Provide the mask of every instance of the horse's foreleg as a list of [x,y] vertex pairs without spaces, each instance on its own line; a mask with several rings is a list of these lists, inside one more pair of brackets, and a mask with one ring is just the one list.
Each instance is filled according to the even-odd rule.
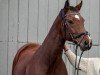
[[63,63],[63,59],[59,65],[58,63],[58,66],[56,68],[56,75],[68,75],[66,66],[64,62]]
[[46,74],[47,72],[46,68],[45,70],[45,65],[41,64],[33,63],[35,62],[29,61],[31,62],[27,65],[26,70],[26,75],[48,75]]

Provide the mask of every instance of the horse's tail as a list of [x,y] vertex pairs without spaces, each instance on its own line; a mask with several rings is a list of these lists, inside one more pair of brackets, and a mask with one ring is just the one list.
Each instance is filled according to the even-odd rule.
[[28,43],[30,44],[26,44],[19,49],[14,58],[12,68],[12,75],[14,75],[14,70],[17,63],[19,59],[21,54],[30,46],[31,46],[35,47],[39,45],[40,44],[32,43]]

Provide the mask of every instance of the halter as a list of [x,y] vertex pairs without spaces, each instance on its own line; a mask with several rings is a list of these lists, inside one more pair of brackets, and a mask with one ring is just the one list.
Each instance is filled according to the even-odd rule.
[[66,38],[67,29],[71,30],[69,31],[69,35],[70,35],[72,40],[75,44],[79,43],[75,40],[78,38],[79,38],[84,35],[90,35],[87,31],[80,33],[76,34],[72,32],[70,25],[69,26],[67,19],[66,21],[65,17],[71,14],[79,14],[75,12],[76,13],[65,14],[63,9],[61,9],[60,13],[61,19],[62,17],[62,22],[64,27],[65,37]]
[[[61,9],[60,13],[61,19],[62,17],[62,22],[64,27],[65,37],[66,39],[66,35],[67,31],[66,29],[70,29],[70,32],[69,33],[73,42],[76,44],[77,44],[76,47],[75,52],[76,56],[75,65],[75,75],[76,75],[76,71],[77,73],[77,75],[79,75],[79,69],[80,71],[79,67],[81,59],[83,53],[85,51],[82,51],[82,53],[81,53],[78,65],[77,69],[76,67],[77,61],[77,50],[79,45],[80,47],[80,44],[84,38],[85,35],[91,35],[86,31],[81,33],[75,34],[74,32],[74,35],[69,24],[68,25],[68,21],[64,18],[67,16],[71,14],[73,15],[74,14],[78,15],[77,14],[79,13],[75,13],[65,14],[63,9]],[[76,39],[81,37],[82,35],[83,37],[79,43]]]

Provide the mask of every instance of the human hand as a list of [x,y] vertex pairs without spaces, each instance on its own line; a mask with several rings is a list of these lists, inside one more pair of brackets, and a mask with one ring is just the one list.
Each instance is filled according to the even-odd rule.
[[65,52],[69,50],[69,47],[65,45],[64,46],[64,50]]

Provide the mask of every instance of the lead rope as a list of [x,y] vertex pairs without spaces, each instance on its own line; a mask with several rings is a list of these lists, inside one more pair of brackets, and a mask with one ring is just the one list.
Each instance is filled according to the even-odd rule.
[[73,74],[78,75],[79,75],[79,70],[82,70],[79,68],[82,56],[84,52],[85,51],[82,51],[79,59],[78,66],[77,63],[77,52],[78,46],[77,44],[75,52],[76,56],[75,63],[75,73]]
[[82,39],[76,46],[75,53],[76,54],[75,65],[75,73],[73,74],[78,75],[79,75],[79,70],[82,70],[78,67],[80,66],[81,58],[84,52],[85,51],[82,51],[79,59],[78,66],[77,63],[77,55],[78,57],[77,51],[78,47],[84,38],[84,35]]
[[76,45],[75,54],[76,54],[75,65],[75,71],[74,75],[76,75],[77,70],[78,72],[77,63],[77,53],[78,45]]
[[[82,51],[79,59],[78,68],[79,69],[81,59],[84,52],[85,51]],[[79,71],[77,69],[77,75],[79,75]]]

